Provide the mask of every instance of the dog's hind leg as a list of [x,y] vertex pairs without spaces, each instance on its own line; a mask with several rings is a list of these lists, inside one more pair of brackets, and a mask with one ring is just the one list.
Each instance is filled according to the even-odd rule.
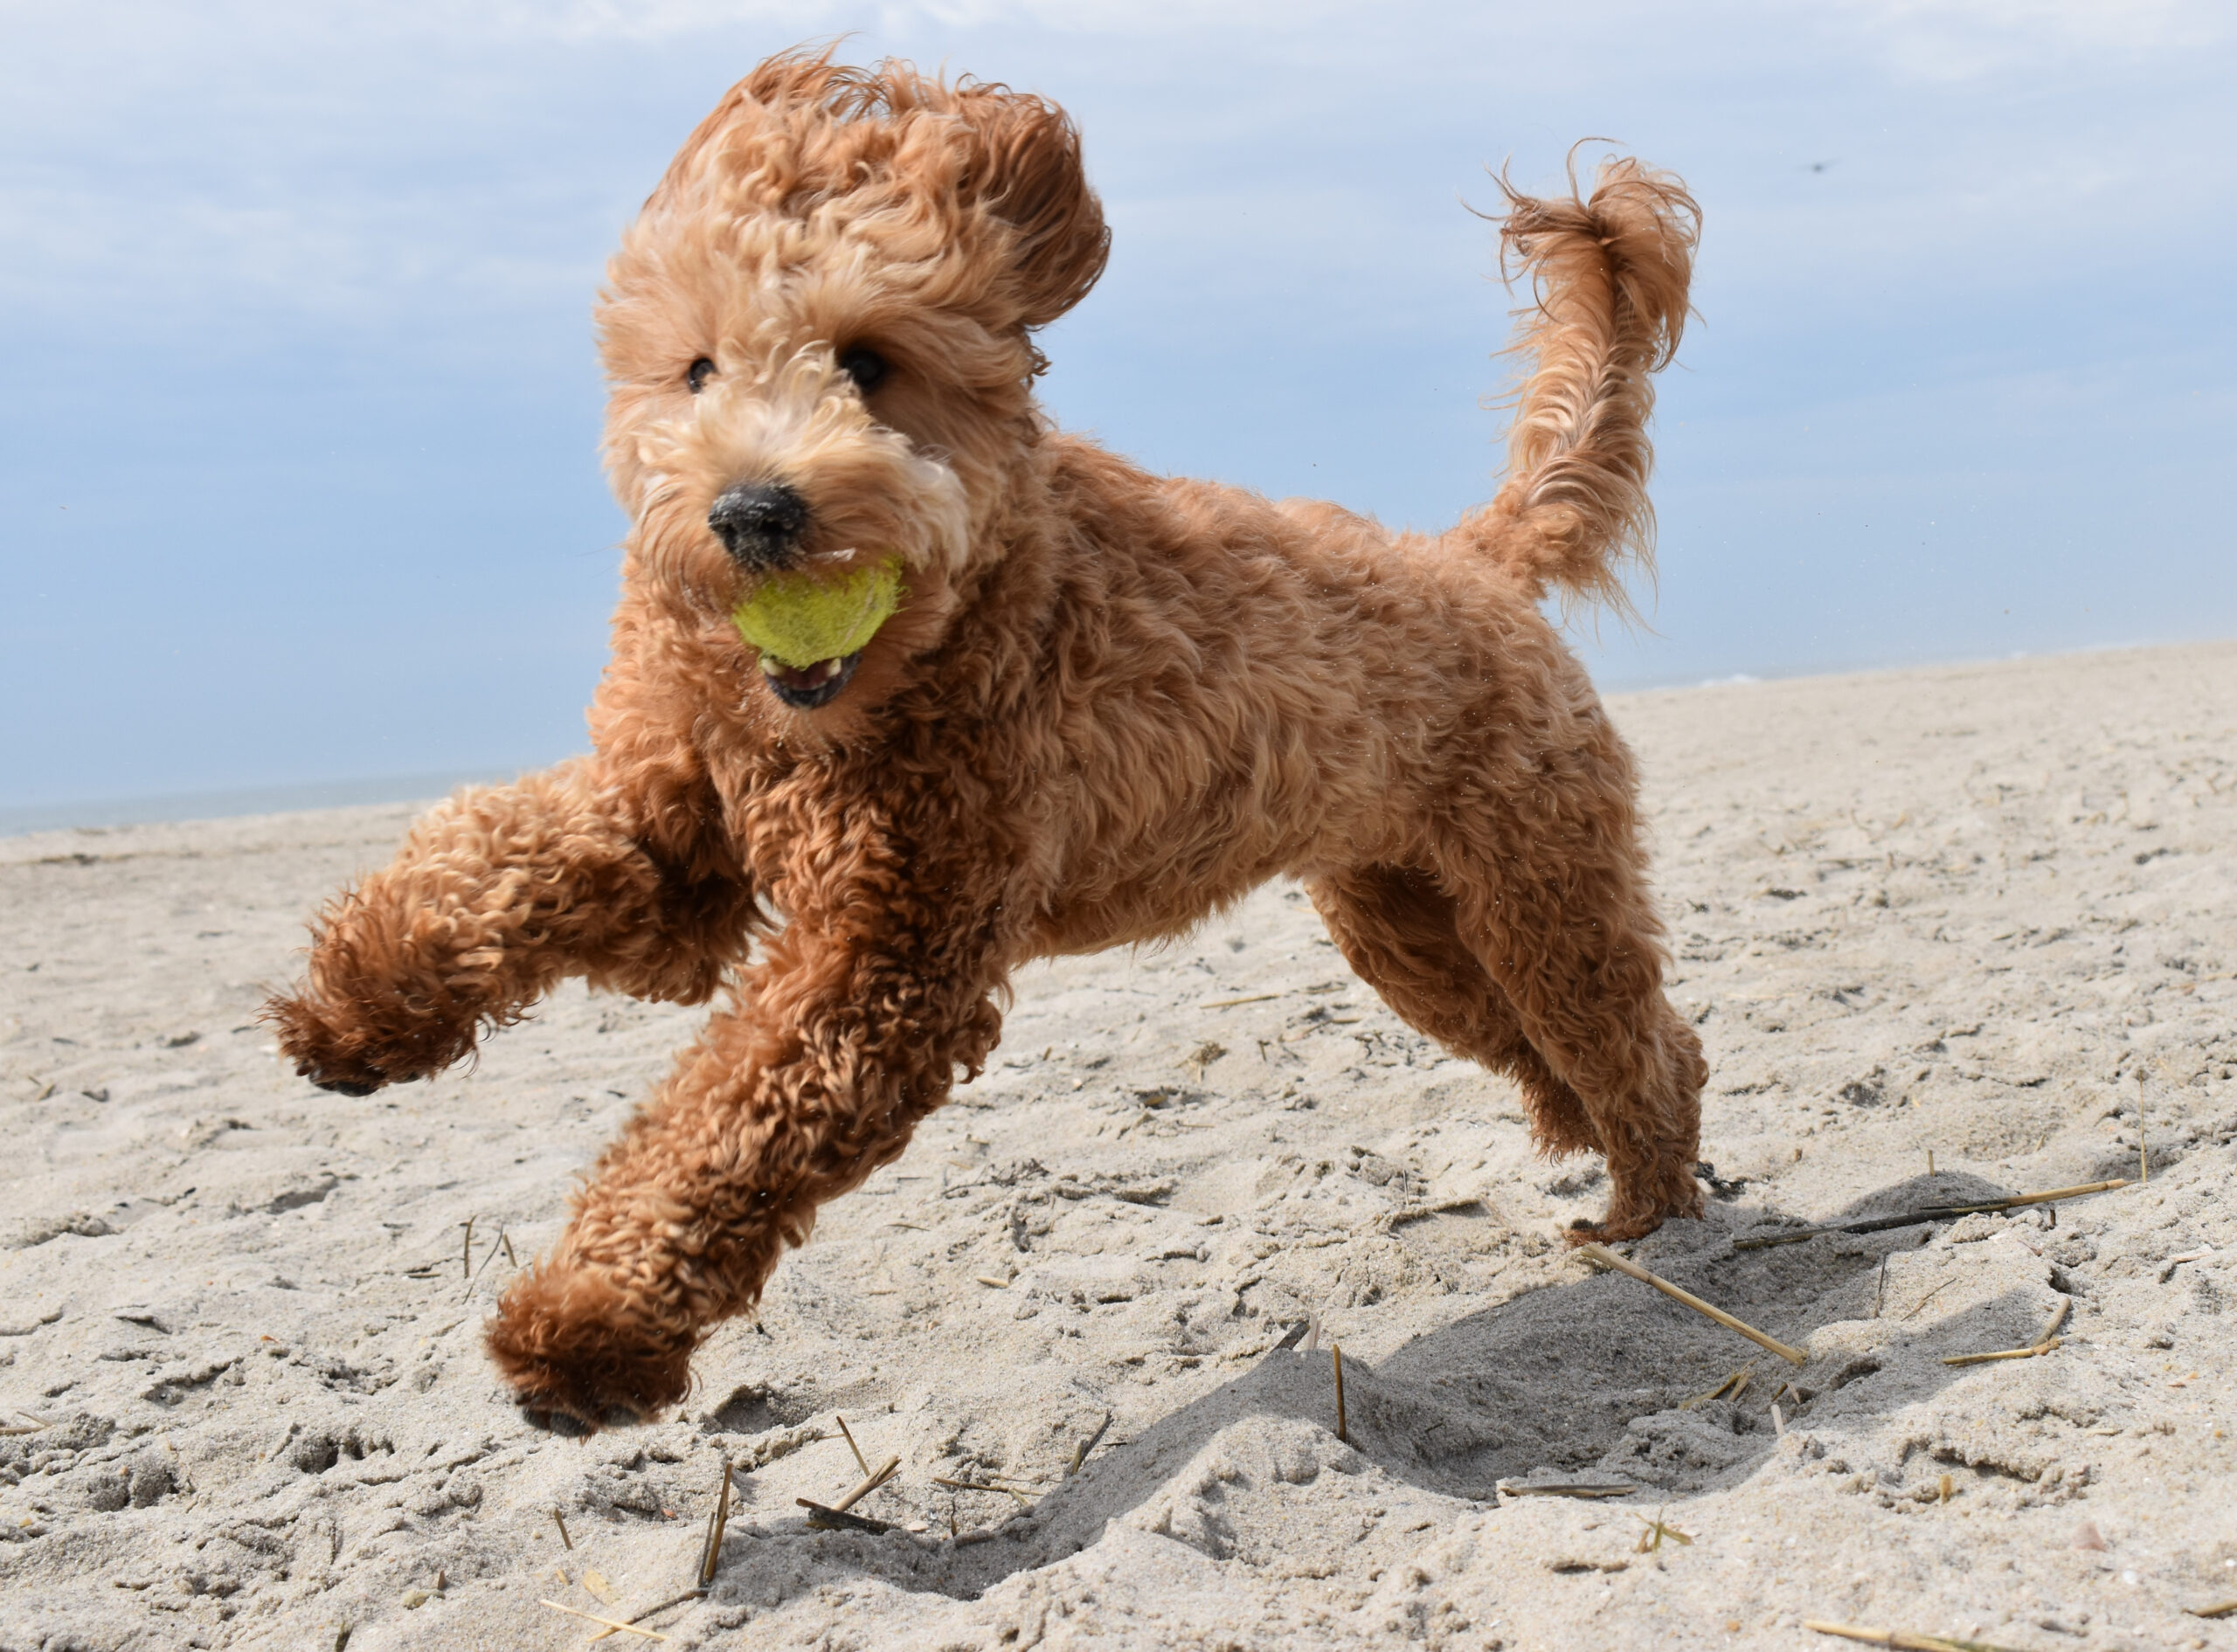
[[1440,876],[1456,899],[1458,935],[1505,993],[1529,1043],[1576,1097],[1607,1164],[1612,1190],[1602,1226],[1577,1231],[1576,1238],[1637,1238],[1673,1215],[1699,1215],[1702,1199],[1696,1182],[1700,1091],[1707,1075],[1696,1035],[1663,994],[1661,938],[1636,840],[1627,790],[1614,776],[1541,771],[1532,777],[1527,798],[1454,832]]
[[1551,1070],[1525,1034],[1513,1006],[1458,934],[1454,901],[1426,874],[1393,867],[1371,867],[1313,879],[1305,886],[1348,964],[1405,1022],[1450,1050],[1513,1078],[1521,1089],[1536,1145],[1549,1155],[1599,1148],[1599,1138],[1578,1096]]

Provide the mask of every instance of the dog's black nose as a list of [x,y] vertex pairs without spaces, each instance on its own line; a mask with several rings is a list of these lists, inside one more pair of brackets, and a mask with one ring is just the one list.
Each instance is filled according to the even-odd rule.
[[717,496],[708,515],[709,525],[738,563],[752,569],[778,569],[790,563],[808,515],[806,501],[791,487],[770,483],[738,483]]

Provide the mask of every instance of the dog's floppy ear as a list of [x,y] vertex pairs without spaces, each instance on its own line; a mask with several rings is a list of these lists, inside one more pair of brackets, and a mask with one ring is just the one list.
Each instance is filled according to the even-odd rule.
[[963,193],[1018,232],[1011,270],[1026,327],[1036,328],[1056,320],[1080,301],[1100,276],[1107,261],[1110,238],[1098,199],[1086,181],[1077,129],[1061,109],[1042,99],[989,84],[959,87],[959,112],[973,134],[975,151]]

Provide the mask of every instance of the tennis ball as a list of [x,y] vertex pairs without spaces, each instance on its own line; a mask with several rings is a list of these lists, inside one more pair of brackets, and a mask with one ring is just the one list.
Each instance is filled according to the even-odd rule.
[[744,640],[781,665],[797,669],[852,654],[863,647],[899,607],[901,558],[894,556],[879,562],[854,566],[836,575],[821,577],[804,572],[776,574],[766,578],[732,612],[734,623]]

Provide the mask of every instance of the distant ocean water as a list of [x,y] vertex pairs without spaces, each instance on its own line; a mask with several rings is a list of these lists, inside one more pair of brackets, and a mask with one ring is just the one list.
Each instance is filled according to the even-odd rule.
[[81,826],[105,826],[291,812],[440,798],[459,785],[509,778],[511,774],[484,771],[430,773],[13,807],[0,806],[0,836]]

